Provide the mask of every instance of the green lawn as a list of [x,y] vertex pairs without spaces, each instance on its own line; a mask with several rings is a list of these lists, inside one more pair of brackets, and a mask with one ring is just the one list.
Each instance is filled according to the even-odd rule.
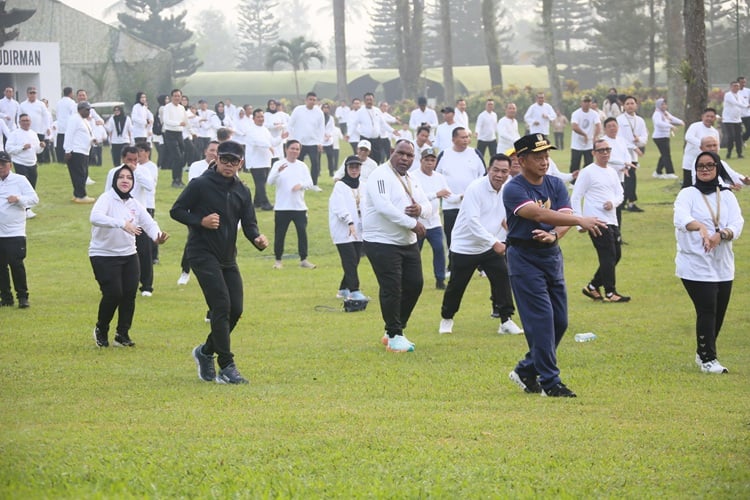
[[[28,223],[31,309],[0,308],[0,498],[540,498],[750,498],[750,335],[749,245],[742,236],[736,243],[737,272],[733,297],[719,344],[719,360],[732,371],[726,376],[704,376],[694,364],[693,307],[675,274],[671,204],[678,190],[678,182],[652,179],[657,150],[651,143],[638,178],[641,214],[624,213],[623,234],[626,243],[618,275],[618,289],[634,298],[628,305],[594,303],[579,293],[596,268],[596,255],[587,237],[570,232],[562,241],[569,287],[570,328],[558,351],[563,380],[578,393],[578,399],[558,400],[523,394],[506,376],[526,350],[523,336],[497,336],[497,320],[490,319],[489,284],[478,276],[469,287],[451,335],[437,335],[441,295],[433,286],[430,248],[424,249],[425,288],[407,332],[418,347],[413,354],[391,355],[379,343],[383,325],[376,299],[364,313],[342,313],[334,297],[342,272],[326,226],[330,179],[322,179],[323,193],[308,192],[310,257],[318,269],[300,270],[291,254],[283,270],[272,270],[272,251],[258,252],[246,241],[240,243],[239,261],[245,284],[245,313],[233,335],[237,365],[252,385],[235,387],[199,382],[190,352],[207,334],[204,302],[194,277],[186,287],[176,286],[186,230],[167,216],[178,191],[169,187],[170,173],[161,171],[156,218],[173,237],[161,249],[153,298],[138,297],[132,336],[138,347],[96,349],[91,336],[100,294],[87,258],[90,207],[73,205],[67,171],[61,164],[40,167],[38,217]],[[367,260],[360,267],[364,293],[377,297],[377,285]],[[100,195],[107,167],[91,169],[93,195]],[[572,334],[590,330],[599,336],[593,343],[575,344]],[[261,231],[273,236],[273,214],[259,213]],[[569,150],[552,154],[564,171],[569,161]],[[736,170],[750,174],[750,160],[731,161]],[[290,229],[286,252],[294,253],[297,239]],[[750,214],[750,190],[737,195]],[[331,306],[336,312],[315,310],[318,305]]]

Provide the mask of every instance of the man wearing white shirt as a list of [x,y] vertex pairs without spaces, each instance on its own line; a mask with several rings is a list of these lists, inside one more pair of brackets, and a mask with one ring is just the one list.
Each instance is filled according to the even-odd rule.
[[635,204],[637,200],[636,187],[637,189],[637,178],[638,158],[644,154],[648,138],[648,131],[644,120],[635,113],[638,107],[637,99],[633,96],[627,96],[623,102],[624,112],[616,118],[618,125],[618,135],[624,138],[628,145],[628,148],[631,153],[631,161],[633,168],[628,169],[628,174],[625,178],[624,186],[625,210],[633,212],[643,212],[643,210]]
[[86,180],[88,176],[88,159],[92,145],[95,141],[91,127],[88,122],[91,109],[90,104],[86,101],[77,103],[77,115],[72,116],[69,120],[65,135],[64,147],[65,153],[64,157],[66,162],[73,187],[73,203],[86,204],[94,203],[95,199],[86,195]]
[[[604,120],[604,138],[612,149],[607,164],[617,172],[620,183],[624,188],[625,179],[635,167],[632,163],[631,153],[626,140],[618,134],[619,125],[615,117],[610,117]],[[622,203],[616,207],[616,216],[619,229],[622,231],[622,210],[625,204]]]
[[17,120],[19,113],[19,104],[14,97],[14,88],[9,86],[4,89],[4,95],[2,99],[0,99],[0,117],[4,122],[9,131],[11,131],[17,127]]
[[468,114],[466,111],[467,105],[465,99],[461,98],[456,100],[455,111],[455,120],[458,125],[463,127],[469,132],[470,136],[472,133],[470,129],[470,126]]
[[197,119],[196,140],[195,138],[196,148],[200,151],[205,151],[208,144],[212,139],[215,139],[215,131],[212,124],[212,118],[215,113],[213,110],[208,109],[208,104],[206,100],[200,99],[198,102],[198,108],[196,113]]
[[[50,134],[49,126],[51,122],[48,110],[43,102],[37,98],[38,92],[36,87],[31,86],[27,88],[27,100],[23,101],[19,106],[19,114],[27,114],[31,120],[31,128],[37,135],[40,141],[46,147],[45,137]],[[46,163],[50,162],[49,155],[44,151],[37,155],[37,163]]]
[[347,135],[348,130],[347,127],[349,117],[350,109],[345,100],[341,100],[339,106],[337,106],[334,115],[337,121],[338,125],[341,130],[343,135]]
[[[621,236],[616,217],[616,209],[623,201],[623,190],[616,171],[608,166],[609,157],[612,150],[607,140],[601,138],[595,140],[593,146],[594,162],[582,170],[578,176],[571,197],[571,203],[574,215],[581,216],[595,217],[599,220],[606,222],[607,226],[589,234],[598,256],[599,266],[591,281],[582,290],[583,294],[594,300],[617,303],[630,301],[630,297],[619,294],[616,289],[616,276],[615,269],[621,258]],[[601,293],[600,287],[604,288],[604,294]]]
[[284,156],[284,146],[285,138],[280,138],[284,134],[288,135],[287,129],[290,116],[279,108],[278,102],[273,99],[267,100],[267,108],[264,114],[264,126],[269,129],[271,136],[275,139],[279,137],[280,141],[277,147],[275,145],[272,157],[272,163]]
[[57,135],[56,138],[56,155],[59,163],[64,157],[64,136],[68,121],[70,117],[76,114],[76,102],[72,99],[73,91],[72,87],[65,87],[63,90],[63,96],[58,102],[56,106]]
[[436,112],[432,109],[427,107],[427,98],[423,96],[419,96],[417,102],[417,108],[411,111],[410,115],[409,126],[415,133],[418,128],[423,125],[429,125],[431,132],[430,138],[433,139],[433,135],[435,130],[438,125],[438,118]]
[[573,172],[580,169],[581,158],[584,162],[584,166],[593,163],[593,157],[592,152],[594,139],[598,137],[601,133],[601,125],[598,113],[591,108],[591,104],[592,98],[588,95],[584,95],[581,100],[581,107],[574,111],[571,117],[571,160],[570,171]]
[[720,136],[719,132],[714,126],[717,114],[715,108],[705,108],[701,115],[701,121],[691,124],[688,128],[685,134],[685,146],[682,163],[683,177],[682,188],[688,187],[693,184],[694,168],[694,164],[698,154],[701,150],[701,142],[704,137],[715,137],[718,141]]
[[288,124],[289,130],[289,139],[298,140],[302,148],[298,159],[302,162],[310,155],[311,171],[311,176],[314,186],[313,190],[318,191],[322,190],[317,186],[320,173],[320,158],[323,146],[325,131],[325,122],[323,112],[316,106],[317,96],[315,92],[307,92],[305,103],[294,108]]
[[359,134],[357,130],[353,130],[350,124],[354,121],[356,113],[357,113],[361,106],[361,100],[358,98],[353,98],[352,101],[350,110],[347,119],[347,132],[345,136],[346,141],[350,144],[352,148],[353,154],[357,154],[357,146],[360,140]]
[[379,105],[383,120],[388,127],[391,127],[390,132],[385,126],[381,132],[380,137],[381,147],[384,157],[389,157],[392,143],[392,141],[397,135],[400,139],[401,137],[400,131],[396,131],[396,127],[401,123],[399,119],[390,114],[390,105],[385,101],[381,101]]
[[543,92],[539,92],[536,96],[536,102],[530,106],[524,116],[524,120],[528,124],[529,130],[529,134],[535,134],[540,133],[546,136],[549,135],[549,130],[550,124],[557,116],[551,105],[545,102],[545,96]]
[[349,124],[353,131],[358,131],[361,140],[368,140],[372,144],[371,157],[378,163],[383,162],[389,153],[383,151],[382,144],[380,137],[383,132],[394,133],[393,128],[385,122],[382,113],[374,104],[374,94],[369,92],[363,96],[364,106],[360,108],[354,116],[354,120]]
[[415,148],[415,158],[412,166],[409,171],[411,174],[421,168],[421,153],[425,150],[434,147],[430,139],[430,126],[420,126],[417,130],[415,138],[412,142]]
[[501,316],[498,334],[520,334],[524,331],[510,318],[515,311],[505,254],[506,248],[505,208],[502,199],[502,187],[510,174],[510,158],[503,154],[496,154],[491,159],[487,175],[475,180],[466,188],[458,217],[454,226],[452,243],[449,248],[451,259],[451,275],[442,302],[439,333],[452,333],[454,316],[458,311],[465,291],[475,271],[480,267],[490,281],[493,310],[497,310]]
[[[743,143],[747,141],[750,136],[750,105],[744,109],[741,114],[741,120],[745,129],[742,138]],[[742,76],[738,76],[737,80],[740,86],[739,94],[740,93],[746,103],[750,104],[750,88],[746,88],[746,77]]]
[[189,117],[187,111],[181,102],[182,97],[182,93],[180,89],[172,89],[169,102],[161,108],[162,117],[165,159],[163,163],[164,167],[172,171],[172,188],[181,188],[185,186],[182,180],[182,168],[184,164],[184,157],[185,153],[184,148],[183,131],[188,125]]
[[[41,153],[43,146],[39,140],[37,134],[30,128],[31,124],[31,120],[29,116],[22,113],[19,117],[19,127],[11,132],[8,138],[5,146],[7,153],[11,156],[16,173],[25,176],[31,185],[35,190],[38,175],[37,168],[37,154]],[[33,212],[27,210],[27,217],[34,218]]]
[[[89,102],[88,99],[86,90],[82,89],[78,89],[76,92],[76,104],[83,102]],[[94,120],[95,125],[105,125],[103,120],[93,107],[90,110],[90,118]]]
[[441,109],[444,120],[436,129],[434,147],[438,148],[441,151],[450,148],[452,145],[453,130],[460,126],[455,120],[455,111],[453,107],[448,106]]
[[743,158],[742,151],[743,146],[742,131],[742,113],[747,110],[750,105],[744,95],[740,94],[740,85],[738,81],[733,81],[730,85],[730,91],[725,93],[723,102],[724,106],[722,116],[722,122],[727,135],[726,140],[727,150],[726,159],[731,159],[732,149],[735,148],[737,153],[737,158]]
[[516,118],[517,108],[514,103],[507,103],[505,107],[505,116],[497,121],[497,142],[496,153],[504,153],[513,148],[515,141],[519,139],[520,135]]
[[270,202],[266,192],[266,185],[275,148],[289,135],[286,131],[274,138],[271,133],[264,125],[265,116],[263,110],[259,108],[252,111],[252,119],[253,123],[248,129],[244,139],[246,150],[245,161],[252,175],[255,186],[253,201],[255,207],[267,211],[273,210],[273,206]]
[[475,134],[477,138],[477,149],[480,153],[484,161],[485,151],[489,149],[490,156],[498,150],[497,135],[496,137],[498,120],[497,116],[494,110],[495,103],[493,99],[488,99],[485,104],[485,110],[478,114],[475,129]]
[[[718,179],[720,184],[738,191],[745,185],[750,185],[750,178],[732,169],[725,160],[720,160],[732,183],[728,183],[722,178]],[[719,141],[716,137],[708,136],[701,139],[701,152],[712,152],[718,154],[719,152]],[[693,176],[693,182],[695,182],[696,173],[694,171]]]

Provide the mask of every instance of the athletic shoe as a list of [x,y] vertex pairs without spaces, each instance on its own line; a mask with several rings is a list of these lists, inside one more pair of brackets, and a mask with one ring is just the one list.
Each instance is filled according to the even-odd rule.
[[323,190],[319,186],[315,185],[309,189],[315,192],[322,192]]
[[387,346],[390,338],[389,337],[386,332],[381,338],[381,344],[385,346]]
[[652,177],[657,179],[662,178],[661,174],[657,173],[659,172],[654,171],[652,174]]
[[26,219],[31,219],[35,218],[37,214],[32,211],[31,209],[27,209],[26,212]]
[[205,323],[209,323],[211,322],[210,311],[211,310],[208,310],[205,316],[205,320],[204,318]]
[[102,333],[98,327],[95,327],[93,333],[93,337],[98,348],[99,347],[109,347],[108,337],[106,333]]
[[91,204],[95,202],[95,198],[94,198],[87,196],[86,197],[80,198],[73,198],[73,202],[77,204]]
[[140,294],[144,297],[150,297],[154,294],[150,291],[145,291],[145,290]]
[[344,299],[344,300],[348,299],[350,295],[350,291],[347,289],[339,289],[336,295],[337,300],[338,299]]
[[436,289],[440,290],[444,290],[446,289],[446,285],[444,280],[438,279],[436,281]]
[[644,212],[644,210],[639,207],[634,203],[629,205],[626,208],[627,211],[634,212]]
[[668,179],[672,180],[680,178],[675,174],[673,173],[667,173],[669,174],[664,174],[663,179]]
[[209,382],[216,380],[216,372],[214,362],[214,355],[203,355],[202,348],[204,344],[201,344],[193,349],[192,354],[196,362],[198,370],[198,375],[200,379]]
[[415,350],[414,344],[409,341],[402,335],[397,335],[389,339],[386,348],[388,352],[402,353],[407,352],[411,352]]
[[498,306],[497,305],[493,305],[493,307],[492,311],[490,315],[493,318],[500,318],[501,316],[501,314]]
[[701,370],[703,373],[707,373],[722,374],[729,373],[728,369],[723,366],[719,363],[717,359],[715,359],[701,364]]
[[179,285],[187,285],[189,281],[190,277],[190,274],[183,271],[177,281],[178,286]]
[[629,302],[631,299],[631,297],[622,295],[616,292],[610,292],[605,295],[604,300],[606,302],[616,303],[620,303]]
[[569,389],[562,383],[558,383],[552,387],[548,389],[542,389],[541,395],[545,397],[566,397],[573,398],[577,397],[575,393]]
[[316,267],[316,265],[315,265],[307,260],[308,259],[301,260],[299,265],[301,268],[308,269],[315,269]]
[[131,340],[128,334],[122,334],[116,333],[114,340],[113,345],[119,347],[134,347],[135,343]]
[[703,363],[701,358],[699,354],[696,353],[695,358],[695,363],[699,366],[701,366]]
[[588,283],[587,286],[582,289],[582,293],[588,297],[594,300],[602,300],[603,298],[599,289],[599,287],[596,287],[590,283]]
[[87,177],[85,184],[88,185],[92,185],[96,183],[94,180],[89,177]]
[[351,292],[348,298],[351,300],[365,301],[369,300],[367,296],[364,295],[361,291],[357,290],[358,291]]
[[18,307],[21,309],[29,308],[30,304],[28,298],[24,297],[18,299]]
[[486,274],[483,270],[479,270],[478,272],[478,276],[481,278],[486,278]]
[[236,367],[234,363],[232,363],[219,371],[219,373],[215,380],[217,383],[224,384],[249,384],[248,380],[243,377],[240,373]]
[[440,322],[439,329],[439,333],[442,334],[448,334],[452,333],[453,323],[454,325],[454,320],[452,319],[447,319],[443,318]]
[[517,384],[520,387],[527,393],[534,393],[538,394],[542,392],[541,387],[535,377],[523,377],[518,374],[514,369],[509,375],[510,380]]
[[10,307],[14,306],[14,302],[11,298],[11,300],[4,300],[0,301],[0,307]]
[[273,269],[282,269],[283,267],[282,262],[279,260],[275,261],[275,262],[273,266]]
[[506,334],[517,335],[525,333],[513,320],[509,318],[509,319],[500,325],[498,330],[498,334]]

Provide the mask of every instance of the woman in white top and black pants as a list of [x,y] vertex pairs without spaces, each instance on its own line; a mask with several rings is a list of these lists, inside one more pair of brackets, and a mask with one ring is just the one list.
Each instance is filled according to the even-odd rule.
[[674,126],[684,126],[684,122],[670,114],[667,109],[667,103],[662,97],[655,102],[655,110],[652,116],[654,131],[652,137],[660,153],[660,157],[658,161],[654,177],[668,179],[678,179],[679,177],[675,174],[670,149],[670,138],[673,132]]
[[120,105],[113,108],[113,115],[107,120],[106,128],[111,146],[111,150],[113,165],[117,166],[120,162],[122,147],[134,144],[133,129],[131,118],[126,115]]
[[697,316],[696,325],[697,351],[695,360],[704,373],[728,373],[727,369],[717,361],[716,340],[721,329],[730,298],[735,269],[732,241],[740,235],[744,222],[739,205],[732,191],[719,183],[719,177],[732,184],[718,155],[712,152],[701,152],[695,162],[696,180],[693,185],[680,191],[674,204],[674,222],[677,240],[676,275],[681,278],[684,286],[694,304]]
[[102,295],[99,306],[97,323],[94,332],[94,339],[98,347],[107,347],[109,326],[117,309],[119,313],[114,344],[118,346],[135,346],[129,335],[135,307],[135,297],[138,286],[140,269],[135,242],[135,236],[144,231],[158,244],[165,242],[169,236],[161,231],[158,225],[151,217],[143,206],[130,195],[134,185],[134,176],[130,166],[124,165],[114,173],[112,188],[101,195],[93,207],[90,217],[92,228],[89,255],[95,277],[99,284]]

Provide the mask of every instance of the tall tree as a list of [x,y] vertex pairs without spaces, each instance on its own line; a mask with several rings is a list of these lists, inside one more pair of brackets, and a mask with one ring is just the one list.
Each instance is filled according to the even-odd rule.
[[20,33],[18,27],[8,31],[10,27],[17,25],[29,19],[37,11],[34,9],[20,9],[14,8],[7,10],[5,8],[5,0],[0,1],[0,48],[8,41],[11,41],[17,38]]
[[312,16],[307,14],[310,9],[307,0],[285,0],[279,4],[279,18],[291,21],[280,24],[279,31],[279,38],[290,39],[300,36],[300,34],[307,34],[315,32],[311,24]]
[[590,58],[585,55],[586,50],[593,20],[593,14],[590,0],[555,0],[549,8],[551,9],[549,28],[543,28],[535,33],[535,38],[539,40],[539,44],[544,47],[548,29],[554,31],[555,48],[555,60],[561,65],[566,76],[574,79],[580,71],[590,71]]
[[[649,27],[648,65],[649,73],[648,83],[649,87],[654,88],[656,83],[656,72],[655,68],[656,62],[656,51],[658,35],[663,25],[661,17],[657,11],[657,0],[647,0]],[[661,2],[658,2],[659,3],[658,7],[661,7]]]
[[552,24],[553,0],[542,0],[542,28],[544,35],[544,42],[545,58],[553,106],[558,107],[562,101],[562,96],[560,79],[557,67],[554,32]]
[[322,63],[325,61],[320,45],[318,43],[307,40],[301,36],[290,40],[279,40],[276,45],[272,46],[268,52],[266,62],[266,69],[271,70],[278,64],[285,64],[291,66],[293,73],[297,100],[300,101],[300,95],[298,79],[298,71],[301,69],[308,70],[312,60],[315,59]]
[[497,0],[482,0],[482,24],[484,35],[484,41],[491,84],[493,89],[497,88],[501,94],[503,84],[502,75],[501,60],[499,54],[500,44],[496,28],[498,17],[496,14],[497,10]]
[[[680,78],[679,71],[680,66],[685,57],[682,15],[682,7],[681,2],[665,1],[664,21],[666,44],[666,63],[665,67],[667,75],[667,98],[670,105],[674,110],[683,109],[685,98],[685,82]],[[684,116],[684,112],[679,114]]]
[[453,103],[455,96],[453,72],[452,36],[450,0],[440,0],[440,13],[443,43],[443,55],[442,68],[444,91],[444,102]]
[[399,74],[402,84],[402,96],[413,98],[420,93],[420,77],[422,70],[422,58],[421,60],[423,37],[424,5],[424,0],[396,0],[397,9],[396,13],[395,40],[396,56],[398,64]]
[[390,0],[377,0],[373,4],[370,16],[370,23],[369,34],[366,49],[366,55],[369,66],[375,68],[392,68],[397,63],[393,59],[393,54],[394,42],[396,39],[396,18],[397,4]]
[[235,69],[236,65],[235,54],[227,50],[227,47],[235,46],[236,42],[234,35],[235,30],[228,22],[222,11],[215,9],[206,9],[197,14],[201,21],[195,29],[196,56],[202,61],[204,71],[229,71]]
[[699,121],[702,111],[706,106],[708,91],[708,75],[706,55],[705,8],[703,0],[684,0],[683,14],[685,30],[685,48],[687,56],[682,68],[682,75],[687,87],[686,97],[685,120],[688,124]]
[[348,101],[347,70],[346,45],[346,35],[345,30],[346,26],[345,7],[345,0],[333,0],[334,35],[337,89],[338,98]]
[[119,13],[117,17],[123,28],[128,32],[139,38],[171,52],[173,60],[173,76],[177,78],[186,77],[194,73],[201,64],[195,55],[196,45],[188,43],[192,36],[192,31],[187,29],[184,20],[188,11],[184,10],[178,14],[168,15],[164,12],[179,5],[183,0],[126,0],[126,7],[136,14]]
[[[262,70],[268,50],[276,43],[279,37],[279,28],[280,22],[275,12],[279,4],[276,0],[242,0],[239,6],[239,20],[237,32],[241,43],[239,57],[236,68],[246,70]],[[224,50],[228,52],[226,46]]]

